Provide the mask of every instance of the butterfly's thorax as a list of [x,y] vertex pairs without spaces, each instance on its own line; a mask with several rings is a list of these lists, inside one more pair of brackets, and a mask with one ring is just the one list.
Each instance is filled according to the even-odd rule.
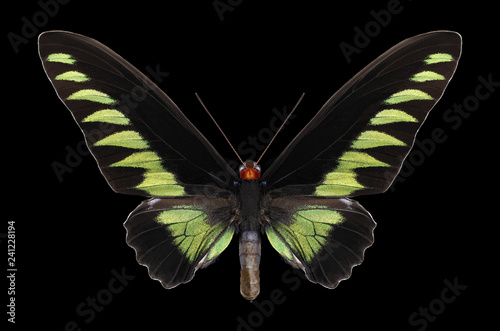
[[261,196],[262,196],[258,181],[254,180],[242,180],[240,186],[239,192],[238,192],[240,203],[240,219],[239,228],[240,232],[249,231],[260,231],[260,212]]
[[240,234],[239,249],[241,269],[240,290],[242,296],[249,300],[255,299],[259,293],[260,289],[259,268],[261,252],[260,226],[260,213],[261,193],[258,181],[254,180],[242,180],[239,191],[240,205],[240,211],[239,228]]

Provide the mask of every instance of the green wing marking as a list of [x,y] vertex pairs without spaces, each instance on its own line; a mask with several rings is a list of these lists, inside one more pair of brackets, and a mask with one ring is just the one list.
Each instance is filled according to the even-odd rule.
[[127,242],[136,252],[137,261],[141,264],[147,266],[151,278],[159,280],[165,288],[171,288],[183,283],[189,282],[199,268],[203,268],[213,263],[229,244],[235,232],[235,228],[232,223],[236,214],[235,208],[228,199],[212,198],[206,198],[200,203],[200,199],[185,197],[187,198],[171,198],[167,199],[155,198],[145,201],[131,213],[124,225],[127,230]]
[[130,119],[126,117],[119,111],[115,109],[109,109],[105,108],[107,109],[102,109],[95,112],[89,115],[82,120],[83,123],[90,122],[96,122],[113,124],[120,125],[131,125]]
[[[65,99],[68,100],[75,100],[88,101],[95,102],[108,105],[112,105],[118,102],[112,98],[107,94],[97,90],[93,89],[83,89],[73,93]],[[56,80],[62,80],[57,78],[59,76],[69,74],[67,72],[57,76],[56,77]],[[85,81],[89,81],[88,77]],[[78,81],[82,83],[82,80]],[[68,79],[63,79],[66,80]]]
[[422,91],[415,89],[408,89],[397,92],[391,95],[388,99],[384,100],[384,103],[390,105],[399,104],[405,102],[416,100],[433,100],[433,97],[432,97],[428,94]]
[[64,53],[52,53],[47,56],[47,61],[49,62],[58,63],[73,64],[77,61],[73,58],[72,59],[72,55]]
[[425,60],[424,59],[425,64],[433,64],[447,62],[452,62],[457,60],[450,54],[444,53],[432,53],[434,54],[429,54]]
[[373,231],[376,225],[369,213],[355,201],[347,199],[332,199],[295,197],[286,199],[280,198],[270,199],[265,207],[266,213],[264,217],[266,221],[265,232],[271,244],[286,261],[293,266],[304,270],[308,279],[315,283],[319,283],[328,288],[335,288],[340,281],[349,277],[354,266],[359,264],[363,261],[365,249],[373,243]]
[[403,111],[396,109],[384,109],[376,113],[370,120],[369,124],[374,126],[393,123],[404,122],[411,122],[418,123],[417,119],[409,114],[408,114]]
[[146,150],[150,147],[147,142],[138,132],[130,130],[123,130],[125,131],[120,131],[112,134],[94,143],[94,146],[113,146],[129,148],[134,149]]
[[436,80],[445,80],[445,77],[442,75],[432,71],[423,71],[418,73],[417,73],[410,78],[411,81],[418,82],[424,82]]
[[63,73],[56,76],[55,79],[58,80],[62,80],[78,82],[86,82],[90,80],[85,74],[77,71],[68,71]]
[[385,146],[405,146],[406,144],[400,140],[386,133],[372,130],[368,130],[361,133],[357,138],[357,139],[352,142],[351,147],[353,150],[360,149],[366,149]]

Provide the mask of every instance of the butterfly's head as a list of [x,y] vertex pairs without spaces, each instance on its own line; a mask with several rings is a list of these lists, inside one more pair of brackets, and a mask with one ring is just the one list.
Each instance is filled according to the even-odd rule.
[[250,180],[254,180],[260,178],[260,174],[261,168],[257,163],[251,160],[247,160],[245,163],[240,166],[239,170],[241,179]]

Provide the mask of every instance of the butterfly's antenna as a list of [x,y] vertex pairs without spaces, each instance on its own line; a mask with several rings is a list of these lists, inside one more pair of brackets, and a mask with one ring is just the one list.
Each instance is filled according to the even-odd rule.
[[306,93],[302,93],[302,94],[290,113],[288,115],[274,135],[265,149],[262,153],[258,160],[255,162],[254,167],[257,165],[262,158],[265,153],[276,137],[278,133],[279,133],[286,123],[301,101],[305,94]]
[[226,140],[242,164],[245,165],[245,164],[232,145],[229,140],[220,127],[214,118],[210,113],[206,107],[197,93],[195,93],[196,96],[202,106],[208,114],[215,124]]

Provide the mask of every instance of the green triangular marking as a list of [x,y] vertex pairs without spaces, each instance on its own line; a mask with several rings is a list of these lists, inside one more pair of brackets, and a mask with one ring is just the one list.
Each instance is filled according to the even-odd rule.
[[422,82],[440,80],[445,80],[445,77],[442,75],[432,71],[423,71],[421,72],[416,74],[409,80],[416,82]]
[[379,125],[392,123],[399,122],[419,122],[416,118],[412,116],[407,113],[397,109],[384,109],[376,114],[375,117],[370,120],[370,125]]
[[452,55],[445,53],[434,53],[434,54],[427,55],[429,56],[423,61],[427,64],[432,64],[446,62],[450,62],[454,61]]
[[112,134],[96,142],[93,146],[112,146],[129,148],[136,149],[147,149],[149,146],[146,140],[143,139],[138,132],[130,130],[126,130],[128,131],[123,131]]
[[82,90],[75,92],[66,98],[68,100],[82,100],[96,102],[109,105],[117,103],[117,101],[111,98],[108,94],[92,89],[82,89]]
[[102,109],[88,116],[81,121],[84,122],[101,122],[120,125],[130,125],[130,120],[126,117],[119,111],[115,109]]
[[72,55],[64,53],[55,53],[48,55],[47,60],[49,62],[55,62],[69,64],[73,64],[77,61],[76,60],[72,58]]
[[62,80],[78,82],[85,82],[90,80],[86,75],[80,72],[76,71],[68,71],[66,72],[56,76],[54,80]]
[[385,105],[386,104],[397,104],[410,101],[419,100],[433,100],[433,98],[428,94],[427,93],[417,89],[408,89],[392,94],[388,99],[384,100]]
[[400,140],[388,134],[378,131],[368,130],[363,132],[358,137],[358,138],[351,143],[351,148],[356,149],[365,149],[386,146],[406,146],[406,144]]
[[117,162],[110,165],[110,167],[124,167],[143,168],[150,171],[159,172],[165,171],[161,163],[161,158],[153,151],[144,151],[140,152],[134,153],[122,160]]

